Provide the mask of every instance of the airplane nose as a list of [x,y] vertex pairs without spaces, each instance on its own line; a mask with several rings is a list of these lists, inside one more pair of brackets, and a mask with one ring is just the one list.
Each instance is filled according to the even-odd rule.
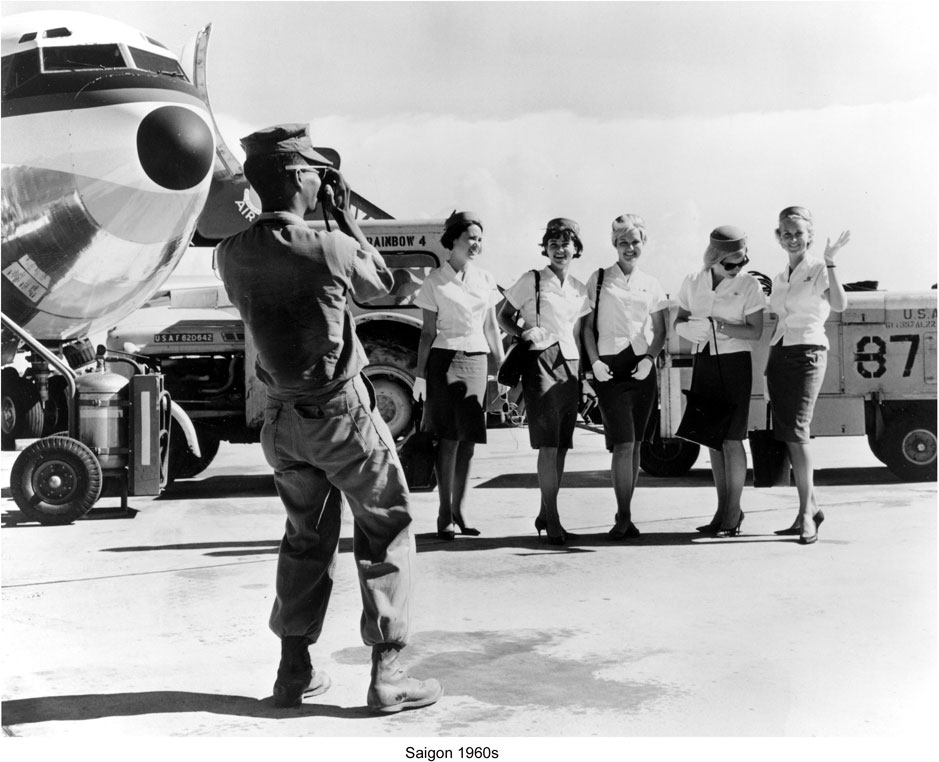
[[163,106],[149,113],[142,121],[137,132],[137,151],[142,167],[151,180],[168,190],[186,190],[199,184],[204,178],[212,165],[214,153],[214,141],[212,132],[204,120],[198,114],[179,106]]

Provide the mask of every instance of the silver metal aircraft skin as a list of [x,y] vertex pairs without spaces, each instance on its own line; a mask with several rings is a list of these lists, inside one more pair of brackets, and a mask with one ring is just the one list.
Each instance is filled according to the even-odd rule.
[[176,55],[141,32],[120,22],[89,14],[67,11],[40,11],[5,18],[2,33],[2,311],[41,342],[55,345],[105,330],[141,306],[169,276],[189,244],[209,192],[216,149],[215,128],[205,96],[189,80]]

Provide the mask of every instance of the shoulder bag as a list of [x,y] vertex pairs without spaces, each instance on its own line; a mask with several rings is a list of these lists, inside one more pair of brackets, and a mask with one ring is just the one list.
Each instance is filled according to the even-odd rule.
[[[507,351],[503,362],[497,374],[498,383],[513,388],[520,383],[525,361],[533,343],[523,339],[519,336],[516,336]],[[540,327],[540,274],[537,270],[533,270],[535,281],[536,315],[536,325]]]
[[436,479],[435,468],[437,442],[432,434],[422,430],[423,406],[423,401],[416,401],[412,409],[413,430],[400,447],[398,453],[408,486],[411,491],[432,491],[436,486]]
[[785,486],[790,486],[790,461],[786,444],[775,439],[772,423],[771,405],[767,402],[766,413],[766,426],[764,430],[753,430],[748,432],[753,472],[753,486],[757,488]]

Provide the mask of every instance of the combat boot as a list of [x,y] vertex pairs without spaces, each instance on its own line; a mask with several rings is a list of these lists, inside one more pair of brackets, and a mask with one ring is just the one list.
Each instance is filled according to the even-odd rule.
[[326,692],[332,683],[329,677],[325,672],[313,670],[309,654],[310,641],[304,637],[287,636],[281,639],[281,658],[273,691],[273,701],[276,707],[290,707],[299,706],[304,698],[309,698]]
[[388,713],[392,713],[426,706],[435,703],[443,694],[443,689],[435,678],[422,681],[409,677],[398,661],[400,646],[389,644],[381,644],[372,648],[371,680],[367,696],[367,705],[373,710]]

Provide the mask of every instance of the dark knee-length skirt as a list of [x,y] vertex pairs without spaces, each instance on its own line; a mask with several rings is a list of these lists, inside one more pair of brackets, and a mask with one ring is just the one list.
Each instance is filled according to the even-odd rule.
[[652,412],[656,402],[657,378],[654,366],[646,378],[641,380],[634,379],[631,374],[641,358],[636,356],[630,346],[615,355],[601,356],[601,360],[610,368],[614,378],[605,382],[596,382],[594,386],[603,424],[606,448],[612,452],[615,445],[633,442],[651,441],[655,429]]
[[576,422],[579,398],[578,360],[567,360],[563,356],[557,343],[539,352],[529,352],[526,358],[522,376],[522,387],[527,413],[530,442],[532,448],[551,447],[571,449],[573,440],[573,432]]
[[432,348],[429,353],[426,374],[427,389],[422,429],[442,439],[473,442],[483,444],[487,441],[485,410],[484,403],[487,385],[487,356],[485,352],[466,353],[461,351],[438,348]]
[[735,406],[725,440],[741,440],[747,439],[749,406],[752,384],[752,365],[750,352],[744,351],[715,355],[707,351],[695,354],[692,390]]
[[827,365],[827,349],[818,345],[795,345],[785,346],[778,344],[771,347],[766,368],[766,383],[772,409],[775,438],[781,441],[807,443],[810,438],[810,428],[816,402],[824,377]]

